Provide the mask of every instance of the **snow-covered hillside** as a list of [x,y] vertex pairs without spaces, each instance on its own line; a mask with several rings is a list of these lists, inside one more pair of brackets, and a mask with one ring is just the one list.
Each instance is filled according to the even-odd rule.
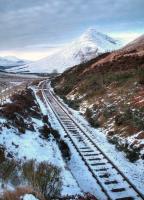
[[117,49],[121,46],[120,42],[106,35],[96,31],[95,29],[88,29],[82,36],[67,45],[57,52],[51,55],[36,62],[27,65],[28,70],[31,72],[41,73],[42,72],[52,72],[56,69],[58,72],[62,72],[66,69],[73,66],[81,63],[91,59],[95,57],[100,53]]
[[1,69],[5,69],[17,66],[21,66],[26,64],[29,63],[27,60],[23,60],[13,56],[7,56],[3,57],[0,57],[0,67]]

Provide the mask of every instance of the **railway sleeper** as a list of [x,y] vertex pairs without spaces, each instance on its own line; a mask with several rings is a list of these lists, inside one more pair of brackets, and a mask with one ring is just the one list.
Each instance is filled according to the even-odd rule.
[[66,128],[71,128],[76,129],[75,125],[71,124],[64,124],[68,127]]
[[88,153],[91,152],[91,153],[95,151],[92,150],[84,150],[80,152],[84,153]]
[[109,178],[111,174],[107,173],[103,174],[98,176],[101,178]]
[[79,133],[75,131],[75,129],[71,129],[73,130],[70,130],[71,134],[79,135],[77,134]]
[[69,128],[70,127],[76,128],[75,127],[75,126],[69,123],[62,122],[64,123],[63,124]]
[[126,197],[118,198],[115,200],[134,200],[134,198],[129,196],[130,197]]
[[90,156],[97,156],[101,154],[102,153],[95,153],[91,154],[85,154],[83,155],[87,157]]
[[107,181],[103,182],[107,185],[116,184],[118,184],[118,181],[117,180],[113,180],[111,181]]
[[93,166],[97,166],[102,165],[106,165],[106,163],[104,162],[100,163],[94,163],[90,165]]
[[73,133],[72,136],[76,136],[78,135]]
[[86,147],[88,146],[84,147],[79,148],[81,149],[90,149],[90,147]]
[[71,131],[75,130],[75,127],[65,125],[66,129],[69,129],[67,130]]
[[126,190],[125,188],[116,188],[111,190],[113,192],[122,192]]
[[109,168],[102,168],[98,169],[95,169],[96,172],[101,172],[109,170]]
[[72,125],[75,126],[75,124],[73,122],[69,121],[62,120],[62,122],[68,125]]
[[76,130],[78,129],[72,129],[71,132],[76,133],[80,133]]
[[99,160],[100,162],[101,158],[91,158],[87,160],[92,161],[98,161]]
[[61,120],[65,123],[71,123],[71,121],[66,118],[61,117]]

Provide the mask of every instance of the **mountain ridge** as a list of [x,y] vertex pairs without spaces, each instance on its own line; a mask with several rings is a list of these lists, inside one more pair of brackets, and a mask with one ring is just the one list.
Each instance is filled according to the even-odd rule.
[[105,52],[108,51],[112,51],[117,49],[121,47],[121,43],[118,41],[104,34],[99,32],[94,29],[89,29],[79,37],[74,40],[53,54],[49,56],[32,63],[26,65],[21,69],[17,68],[17,71],[24,71],[24,70],[28,71],[32,73],[50,73],[56,70],[57,71],[61,73],[62,72],[67,69],[76,65],[87,61],[94,58],[100,54]]
[[20,59],[14,56],[3,56],[5,57],[0,57],[0,68],[3,69],[8,69],[13,67],[25,65],[30,62],[30,61],[22,59]]

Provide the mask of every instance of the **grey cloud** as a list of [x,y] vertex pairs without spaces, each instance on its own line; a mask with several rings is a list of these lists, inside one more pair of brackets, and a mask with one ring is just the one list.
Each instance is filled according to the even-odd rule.
[[93,26],[105,32],[127,30],[125,31],[131,30],[130,31],[141,28],[143,24],[144,20],[144,15],[143,11],[144,5],[144,0],[0,0],[0,48],[1,50],[17,48],[22,48],[29,45],[33,45],[46,43],[49,44],[61,42],[65,42],[70,39],[78,35],[82,32],[87,28]]

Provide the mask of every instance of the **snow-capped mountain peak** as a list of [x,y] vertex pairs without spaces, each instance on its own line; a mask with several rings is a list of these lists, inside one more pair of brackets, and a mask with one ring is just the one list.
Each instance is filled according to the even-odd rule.
[[51,55],[36,62],[31,63],[26,66],[29,71],[33,73],[50,73],[54,71],[55,69],[59,72],[62,72],[68,68],[72,67],[76,65],[91,59],[94,58],[101,53],[108,51],[115,50],[119,48],[120,48],[120,43],[112,38],[102,33],[101,33],[94,29],[89,29],[84,33],[78,38],[77,38],[73,41],[62,48],[57,52]]
[[91,28],[89,29],[81,35],[80,39],[83,40],[95,41],[99,38],[97,37],[106,37],[104,36],[108,37],[107,36],[97,31],[96,29]]
[[83,34],[82,35],[80,38],[81,41],[90,41],[96,44],[97,44],[98,47],[103,48],[109,50],[113,50],[113,48],[117,48],[120,47],[120,42],[117,40],[112,38],[107,35],[97,31],[96,29],[92,28],[89,29]]

